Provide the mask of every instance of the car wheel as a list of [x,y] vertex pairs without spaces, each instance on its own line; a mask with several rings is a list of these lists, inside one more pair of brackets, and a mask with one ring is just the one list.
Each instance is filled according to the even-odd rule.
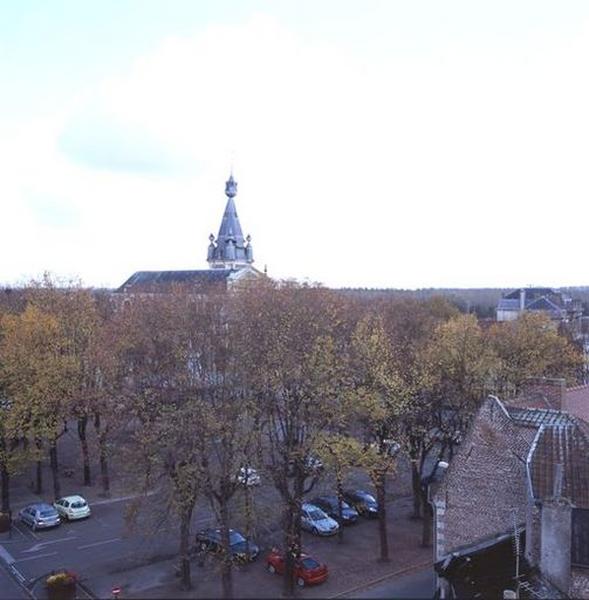
[[305,586],[305,582],[303,578],[299,577],[297,579],[297,584],[299,587],[303,587]]
[[269,572],[273,574],[276,573],[276,569],[273,564],[268,564],[267,569]]

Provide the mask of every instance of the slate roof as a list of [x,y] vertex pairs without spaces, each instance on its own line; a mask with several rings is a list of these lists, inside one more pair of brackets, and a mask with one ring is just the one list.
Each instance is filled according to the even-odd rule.
[[520,304],[519,299],[501,298],[498,303],[497,309],[501,310],[519,310]]
[[537,428],[543,425],[568,425],[572,423],[572,417],[564,412],[552,409],[536,408],[524,408],[516,406],[506,406],[509,416],[519,425]]
[[557,466],[562,465],[562,482],[561,495],[571,501],[576,508],[589,508],[589,426],[572,418],[568,424],[552,426],[544,425],[539,429],[529,454],[528,461],[528,473],[530,488],[534,498],[541,501],[553,497]]
[[231,175],[229,179],[226,183],[226,188],[225,193],[227,197],[227,201],[216,241],[211,234],[207,259],[210,264],[215,267],[222,263],[237,264],[251,264],[253,261],[253,255],[251,245],[251,239],[248,235],[247,241],[243,235],[235,204],[234,198],[237,193],[237,184]]
[[[561,293],[551,288],[533,287],[528,288],[523,288],[525,291],[526,301],[530,301],[540,297],[550,295],[559,294]],[[519,301],[520,293],[520,289],[518,289],[513,291],[506,294],[503,298],[510,299],[515,299]]]
[[119,292],[144,291],[154,288],[160,289],[163,287],[177,285],[191,285],[196,286],[219,285],[225,284],[230,276],[234,271],[227,269],[209,269],[205,270],[158,271],[141,271],[134,273],[117,291]]

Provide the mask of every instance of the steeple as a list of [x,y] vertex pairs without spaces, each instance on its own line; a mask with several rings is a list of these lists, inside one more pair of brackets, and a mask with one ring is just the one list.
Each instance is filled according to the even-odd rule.
[[225,193],[227,197],[227,202],[216,241],[212,233],[209,237],[210,243],[208,249],[207,260],[211,268],[221,268],[238,270],[253,263],[253,250],[251,244],[251,235],[244,238],[233,198],[237,195],[237,183],[231,174],[225,185]]

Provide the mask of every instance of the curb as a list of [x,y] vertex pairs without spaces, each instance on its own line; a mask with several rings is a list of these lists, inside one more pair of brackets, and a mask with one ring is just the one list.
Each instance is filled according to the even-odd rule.
[[354,592],[366,589],[381,582],[407,574],[429,566],[433,566],[432,561],[428,560],[428,561],[414,565],[408,566],[365,583],[355,586],[337,594],[329,597],[328,600],[331,600],[344,597]]
[[8,574],[23,591],[33,600],[35,599],[35,597],[27,584],[27,580],[18,569],[14,565],[15,560],[0,544],[0,562],[3,566]]

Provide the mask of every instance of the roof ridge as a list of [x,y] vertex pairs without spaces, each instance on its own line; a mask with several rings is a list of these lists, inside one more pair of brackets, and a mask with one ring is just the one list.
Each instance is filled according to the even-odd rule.
[[570,391],[582,389],[589,388],[589,383],[585,384],[583,384],[575,386],[568,387],[567,386],[566,391]]

